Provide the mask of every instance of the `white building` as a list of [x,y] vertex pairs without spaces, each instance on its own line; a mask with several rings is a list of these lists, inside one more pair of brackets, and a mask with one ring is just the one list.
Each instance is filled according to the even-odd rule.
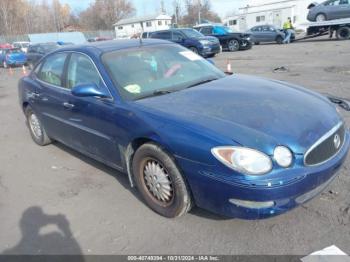
[[239,8],[239,12],[238,15],[224,19],[226,24],[236,30],[245,31],[257,25],[269,24],[274,25],[278,27],[282,27],[284,22],[291,16],[294,27],[298,29],[306,29],[301,25],[307,22],[307,15],[309,10],[306,8],[312,3],[316,0],[247,0],[248,4],[246,6]]
[[143,32],[151,32],[159,30],[165,30],[170,28],[172,20],[172,17],[164,14],[159,15],[154,15],[142,17],[135,18],[123,19],[113,25],[115,26],[116,38],[129,38],[135,35],[137,35]]

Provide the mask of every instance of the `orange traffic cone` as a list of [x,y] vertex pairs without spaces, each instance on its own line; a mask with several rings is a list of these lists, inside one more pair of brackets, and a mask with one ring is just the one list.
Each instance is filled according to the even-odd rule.
[[227,60],[227,64],[226,73],[229,74],[233,74],[232,69],[232,68],[230,60]]
[[25,76],[27,76],[27,71],[25,65],[23,65],[22,68],[22,74]]

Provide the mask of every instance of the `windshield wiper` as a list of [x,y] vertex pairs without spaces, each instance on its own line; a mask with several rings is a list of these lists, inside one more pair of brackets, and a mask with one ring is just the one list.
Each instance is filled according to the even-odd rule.
[[337,97],[330,95],[326,94],[328,95],[326,95],[329,100],[333,103],[336,104],[343,109],[347,111],[350,111],[350,102],[346,99],[338,97]]
[[173,92],[175,91],[165,90],[156,90],[151,93],[147,95],[143,96],[137,99],[142,99],[151,97],[163,95],[172,93]]
[[217,78],[212,78],[204,80],[201,81],[191,85],[185,88],[189,88],[197,86],[203,84],[208,83],[219,79]]

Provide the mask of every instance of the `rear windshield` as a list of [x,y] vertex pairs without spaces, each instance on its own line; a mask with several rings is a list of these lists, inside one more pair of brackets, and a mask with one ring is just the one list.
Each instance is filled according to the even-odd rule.
[[19,49],[10,49],[12,50],[8,50],[7,53],[12,54],[21,53],[23,52]]
[[50,45],[42,45],[41,48],[45,51],[43,52],[48,53],[54,51],[59,48],[59,46],[54,44]]
[[193,29],[184,29],[182,30],[181,30],[187,37],[192,38],[199,38],[204,37],[204,35],[197,31]]

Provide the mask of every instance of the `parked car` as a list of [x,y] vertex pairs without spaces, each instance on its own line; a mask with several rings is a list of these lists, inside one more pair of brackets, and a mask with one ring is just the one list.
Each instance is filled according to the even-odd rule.
[[310,21],[322,21],[338,19],[345,18],[349,18],[350,16],[350,0],[329,0],[319,4],[313,4],[309,5],[309,12],[307,18]]
[[14,47],[10,44],[8,43],[7,43],[2,43],[4,44],[0,44],[0,49],[10,49]]
[[30,133],[35,143],[42,146],[57,141],[129,175],[130,185],[135,185],[150,208],[166,217],[182,216],[195,205],[225,216],[251,219],[269,217],[283,213],[313,198],[325,189],[335,177],[349,150],[350,134],[345,122],[333,104],[326,98],[308,89],[284,82],[243,75],[227,76],[208,61],[179,45],[160,40],[146,39],[141,42],[136,40],[110,41],[81,46],[64,47],[46,56],[29,75],[21,79],[18,87],[20,104],[27,119]]
[[252,48],[252,44],[250,36],[251,35],[247,33],[243,33],[235,32],[230,28],[225,26],[219,25],[204,24],[200,25],[193,27],[200,32],[204,35],[209,36],[213,36],[219,39],[222,48],[231,51],[246,50]]
[[5,68],[7,68],[11,66],[21,66],[27,63],[27,57],[26,55],[21,49],[17,48],[12,48],[10,49],[0,49],[0,61],[1,65]]
[[29,45],[30,45],[30,42],[22,41],[20,42],[15,42],[12,44],[14,48],[18,48],[22,50],[25,53],[27,53]]
[[28,59],[28,65],[31,70],[35,65],[42,57],[51,52],[61,47],[55,43],[41,43],[43,44],[38,44],[30,45],[28,49],[27,55]]
[[150,38],[150,35],[154,32],[144,32],[141,34],[141,38],[145,39],[146,38]]
[[206,36],[203,35],[196,30],[187,28],[181,29],[172,29],[153,32],[150,36],[152,38],[167,40],[177,43],[191,50],[191,51],[204,57],[210,57],[214,56],[220,52],[220,44],[218,39],[214,37]]
[[[264,42],[275,42],[279,44],[282,44],[286,34],[282,29],[278,29],[278,28],[272,25],[262,25],[260,26],[256,26],[250,29],[247,33],[251,34],[251,38],[254,43],[257,44]],[[293,33],[291,37],[291,41],[295,41],[295,33]]]

